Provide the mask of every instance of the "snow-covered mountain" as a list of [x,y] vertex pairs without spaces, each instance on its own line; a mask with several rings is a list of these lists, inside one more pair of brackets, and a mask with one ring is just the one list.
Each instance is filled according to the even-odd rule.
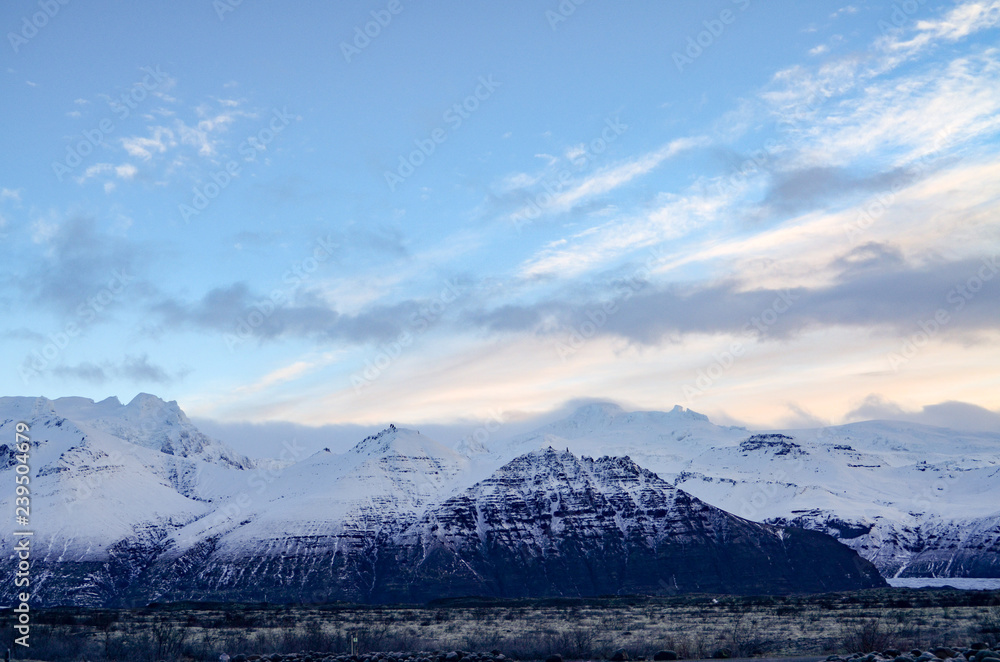
[[453,488],[459,475],[467,468],[468,460],[454,451],[414,431],[392,427],[367,438],[341,456],[323,450],[271,475],[268,483],[259,475],[250,477],[245,488],[214,513],[175,531],[169,542],[169,550],[159,558],[154,580],[173,599],[249,599],[269,601],[324,600],[331,598],[368,601],[376,578],[375,567],[380,550],[433,502]]
[[396,539],[383,560],[379,598],[391,601],[419,601],[431,596],[490,595],[507,597],[682,592],[774,593],[841,590],[884,585],[875,568],[830,538],[806,530],[782,528],[744,520],[692,497],[625,457],[582,458],[550,447],[515,458],[486,479],[431,509]]
[[[132,567],[155,552],[172,530],[210,514],[215,507],[204,486],[215,476],[243,473],[253,467],[251,461],[217,441],[204,437],[175,405],[144,394],[123,406],[115,397],[97,403],[83,398],[0,398],[0,453],[3,481],[11,489],[0,492],[0,508],[12,518],[14,506],[15,425],[21,421],[29,423],[32,442],[28,462],[31,469],[30,530],[36,532],[31,543],[35,586],[58,585],[68,601],[100,602],[109,584],[128,583],[134,575]],[[93,567],[104,567],[103,572],[91,573]]]
[[[627,412],[608,404],[583,406],[568,418],[508,440],[449,448],[415,431],[392,426],[338,455],[325,450],[309,455],[288,446],[280,464],[255,463],[196,430],[176,405],[142,394],[125,406],[113,398],[96,403],[82,398],[0,398],[0,441],[13,441],[17,421],[31,424],[33,588],[41,603],[124,605],[171,599],[295,601],[420,599],[461,593],[574,595],[615,590],[806,590],[871,583],[866,564],[827,537],[785,530],[788,523],[831,533],[875,562],[883,573],[998,576],[998,515],[988,496],[997,489],[1000,435],[964,434],[907,424],[867,423],[823,430],[762,433],[714,425],[705,417],[678,407],[669,412]],[[0,481],[13,485],[13,447],[0,445]],[[825,560],[826,576],[801,561],[803,551]],[[12,512],[13,490],[0,492],[0,507]],[[683,557],[694,548],[707,567]],[[676,571],[679,558],[697,572]]]
[[677,407],[669,412],[627,412],[612,403],[582,406],[570,417],[508,441],[494,444],[484,456],[501,462],[526,451],[550,445],[584,454],[628,455],[639,464],[707,502],[748,519],[809,527],[832,534],[873,562],[885,576],[1000,577],[1000,433],[962,432],[909,423],[876,421],[813,429],[751,432],[742,428],[715,426],[702,415]]

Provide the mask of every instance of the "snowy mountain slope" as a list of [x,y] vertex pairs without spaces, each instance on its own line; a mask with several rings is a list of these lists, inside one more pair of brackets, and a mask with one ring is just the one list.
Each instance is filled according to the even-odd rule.
[[[589,405],[532,433],[458,453],[413,430],[392,426],[339,455],[325,450],[305,457],[302,449],[286,444],[280,464],[255,463],[198,431],[174,404],[142,394],[125,406],[113,398],[96,403],[82,398],[0,398],[0,480],[12,483],[14,424],[30,422],[35,587],[42,600],[94,605],[128,605],[167,599],[299,601],[412,599],[451,594],[460,586],[498,595],[514,594],[514,584],[552,595],[611,590],[598,577],[612,577],[619,589],[698,590],[739,585],[720,579],[722,566],[762,567],[760,585],[776,590],[794,581],[767,564],[749,561],[763,550],[784,571],[795,570],[801,548],[836,559],[839,577],[807,579],[801,567],[793,580],[814,587],[840,581],[853,570],[817,536],[771,549],[778,529],[744,520],[801,526],[829,533],[874,561],[884,575],[998,576],[1000,517],[995,508],[1000,435],[968,435],[916,425],[875,422],[826,429],[760,433],[714,425],[702,415],[679,408],[669,412],[626,412],[613,405]],[[680,556],[672,540],[686,538],[711,551],[681,565],[698,570],[650,587],[641,583],[654,576],[661,580]],[[12,509],[12,491],[0,495],[0,507]]]
[[[34,578],[36,590],[57,592],[78,597],[82,603],[93,602],[101,591],[95,587],[107,581],[110,568],[120,579],[129,577],[129,567],[134,555],[151,554],[171,530],[205,515],[212,506],[197,498],[195,486],[199,466],[207,463],[171,455],[141,446],[87,424],[88,414],[121,406],[113,402],[95,403],[81,399],[7,398],[0,400],[0,438],[12,443],[0,445],[8,484],[13,485],[13,441],[18,420],[30,424],[31,510],[29,530],[33,530],[32,559],[39,569]],[[0,508],[12,514],[14,493],[12,489],[0,494]]]
[[[240,469],[251,468],[254,463],[227,446],[206,436],[195,427],[174,401],[166,403],[153,395],[140,393],[126,405],[122,405],[114,396],[97,403],[85,398],[62,398],[52,401],[55,412],[62,417],[72,420],[88,431],[101,431],[134,444],[144,446],[167,454],[194,460],[201,460]],[[0,411],[4,404],[0,400]]]
[[[37,590],[80,604],[125,603],[158,587],[167,590],[176,582],[176,570],[197,557],[203,575],[215,574],[221,591],[233,582],[266,582],[273,572],[310,573],[315,561],[330,551],[347,559],[345,575],[364,573],[375,543],[413,521],[425,504],[449,489],[469,462],[464,457],[414,431],[390,429],[363,440],[349,452],[337,456],[325,451],[300,459],[301,450],[289,446],[291,464],[275,468],[254,465],[237,453],[197,431],[173,403],[165,403],[150,396],[140,396],[124,407],[114,398],[97,403],[84,399],[5,398],[0,401],[0,437],[13,440],[16,421],[28,421],[34,442],[31,454],[33,507]],[[4,472],[13,470],[11,447],[0,448]],[[1,504],[12,508],[9,495]]]
[[237,557],[242,546],[255,545],[264,540],[285,538],[290,532],[304,536],[336,536],[345,530],[356,529],[376,531],[382,527],[399,526],[400,520],[412,519],[421,507],[451,485],[451,481],[468,464],[466,459],[415,431],[392,427],[366,439],[344,454],[337,455],[324,450],[271,474],[251,475],[246,481],[245,498],[235,500],[248,506],[219,522],[223,525],[230,520],[240,520],[236,527],[229,527],[222,539]]
[[[456,478],[467,466],[468,460],[416,431],[392,427],[365,439],[344,454],[333,454],[325,449],[273,473],[261,472],[248,475],[242,491],[230,497],[240,506],[222,518],[216,517],[217,528],[202,528],[199,535],[221,533],[220,542],[236,557],[245,546],[258,546],[262,540],[285,539],[288,535],[333,537],[352,529],[379,531],[383,527],[398,528],[402,521],[415,518],[424,505],[452,487]],[[178,541],[192,537],[184,530],[177,532]],[[204,527],[202,522],[192,528]]]
[[325,599],[331,592],[346,599],[367,600],[380,547],[417,517],[427,505],[453,489],[457,477],[467,468],[468,460],[416,431],[391,426],[378,434],[368,437],[342,455],[323,450],[270,475],[250,474],[243,490],[210,515],[174,532],[149,581],[176,596],[177,579],[188,587],[185,598],[218,599],[234,594],[261,600],[292,599]]
[[746,521],[695,499],[625,457],[590,459],[548,448],[517,457],[488,478],[435,507],[397,538],[393,556],[383,555],[377,595],[380,601],[423,600],[429,595],[558,596],[699,591],[745,593],[834,590],[884,585],[873,567],[828,538]]
[[703,416],[676,407],[672,412],[626,412],[613,404],[586,405],[568,418],[492,447],[483,457],[498,463],[528,449],[548,444],[580,453],[628,455],[662,477],[711,504],[752,520],[791,523],[829,532],[873,561],[886,576],[949,573],[958,576],[998,576],[997,534],[995,526],[1000,510],[995,494],[1000,493],[1000,434],[962,433],[917,424],[876,421],[827,428],[753,433],[739,428],[714,426]]
[[[454,595],[595,595],[604,593],[709,591],[730,592],[793,592],[846,589],[885,585],[874,567],[827,535],[745,521],[691,497],[625,458],[582,459],[548,449],[517,458],[486,479],[452,496],[409,508],[396,519],[383,516],[379,527],[353,528],[351,517],[311,520],[320,527],[314,530],[299,529],[305,519],[291,517],[289,528],[280,535],[265,527],[263,537],[231,535],[252,529],[261,519],[271,526],[278,512],[291,513],[292,509],[263,508],[223,535],[201,535],[181,553],[171,547],[152,560],[140,579],[144,592],[128,594],[130,600],[216,600],[418,602]],[[370,455],[360,466],[404,463],[398,449],[427,462],[412,446],[425,450],[427,442],[411,431],[392,429],[383,432],[375,449],[364,443],[352,450]],[[304,466],[323,466],[329,458],[313,457]]]

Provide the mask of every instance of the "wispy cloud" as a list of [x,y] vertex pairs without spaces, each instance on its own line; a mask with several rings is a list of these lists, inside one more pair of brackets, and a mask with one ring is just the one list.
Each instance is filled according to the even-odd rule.
[[805,142],[801,159],[804,163],[836,165],[856,162],[872,152],[890,156],[894,165],[901,165],[960,143],[993,135],[1000,129],[1000,50],[992,49],[980,55],[956,58],[944,66],[901,78],[871,82],[862,94],[844,103],[813,123]]
[[963,402],[949,401],[924,406],[917,410],[910,410],[880,394],[870,394],[860,404],[845,415],[846,421],[859,421],[884,419],[909,421],[922,424],[954,429],[995,432],[1000,426],[1000,412]]
[[[524,224],[528,218],[534,222],[545,216],[554,216],[585,207],[593,203],[652,171],[669,159],[684,151],[710,144],[708,137],[701,136],[678,138],[654,150],[629,158],[623,159],[600,168],[594,168],[599,157],[582,144],[568,147],[562,157],[545,154],[534,155],[546,161],[545,167],[536,172],[517,172],[506,175],[492,187],[496,193],[490,196],[480,214],[490,217],[498,215],[517,226]],[[609,121],[611,127],[623,132],[626,125]]]
[[129,180],[133,178],[137,174],[138,170],[134,165],[126,163],[115,167],[115,172],[118,177],[122,179]]
[[293,380],[314,369],[319,365],[315,362],[305,361],[297,361],[289,365],[277,369],[265,375],[253,383],[245,386],[238,387],[235,392],[241,394],[249,394],[256,393]]
[[97,385],[104,384],[112,380],[124,380],[141,384],[153,384],[162,385],[171,383],[181,378],[185,372],[173,376],[163,368],[150,362],[148,355],[143,354],[138,356],[126,355],[121,361],[85,362],[73,365],[60,365],[51,369],[52,374],[59,377],[82,381]]
[[[910,333],[920,320],[932,317],[938,308],[956,312],[948,326],[941,331],[941,337],[954,337],[964,342],[967,333],[991,332],[1000,326],[1000,254],[950,262],[941,261],[920,265],[908,264],[892,247],[872,246],[846,251],[828,266],[838,274],[829,284],[781,289],[748,289],[736,278],[682,284],[650,283],[622,301],[593,334],[617,336],[643,345],[657,345],[686,334],[717,334],[744,335],[752,320],[782,300],[782,313],[761,333],[771,338],[789,338],[821,328],[850,327]],[[467,321],[503,332],[520,331],[532,334],[580,328],[613,292],[612,286],[594,287],[589,298],[546,299],[530,305],[507,306],[488,313],[469,314]],[[959,288],[972,279],[983,284],[981,293],[974,296],[960,295]]]
[[573,278],[594,269],[604,267],[621,257],[685,235],[714,221],[733,201],[734,193],[721,194],[693,188],[683,195],[664,193],[659,196],[656,209],[630,216],[616,214],[614,219],[599,226],[588,228],[567,238],[560,239],[544,247],[520,267],[518,274],[521,278],[530,279],[545,277]]
[[[162,326],[169,328],[194,328],[232,335],[255,343],[292,338],[304,338],[320,343],[343,341],[361,344],[396,340],[403,331],[409,328],[415,316],[420,316],[432,300],[413,298],[393,303],[368,305],[355,314],[343,314],[316,289],[301,289],[291,299],[274,304],[268,296],[254,293],[246,283],[241,282],[211,290],[198,300],[163,299],[150,308]],[[245,332],[241,330],[240,324],[259,317],[259,322]],[[261,314],[262,308],[270,312],[266,315]]]
[[565,211],[592,197],[610,192],[651,171],[671,157],[683,151],[708,144],[708,138],[701,137],[676,139],[656,150],[629,161],[613,165],[598,171],[567,191],[556,195],[547,207],[554,212]]
[[173,131],[166,127],[159,126],[152,128],[148,137],[138,136],[125,137],[120,140],[122,146],[130,156],[137,157],[147,161],[153,157],[154,153],[163,154],[170,148],[176,146],[177,142]]
[[[74,216],[67,219],[37,218],[34,223],[34,239],[44,250],[43,257],[35,261],[32,268],[14,279],[19,295],[40,306],[68,315],[74,314],[79,306],[106,290],[110,281],[119,287],[122,273],[131,285],[124,291],[131,296],[145,290],[147,285],[140,286],[131,280],[137,277],[139,264],[148,260],[151,256],[144,247],[119,236],[102,231],[92,217]],[[115,303],[120,306],[122,298],[115,296]]]
[[890,55],[893,64],[912,57],[937,42],[953,42],[980,31],[1000,24],[1000,0],[986,0],[977,2],[965,2],[948,11],[941,18],[918,20],[913,30],[901,29],[896,33],[884,36],[875,45]]

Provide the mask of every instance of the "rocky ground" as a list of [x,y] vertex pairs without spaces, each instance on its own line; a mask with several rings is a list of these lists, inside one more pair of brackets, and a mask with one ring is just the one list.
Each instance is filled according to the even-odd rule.
[[907,652],[893,649],[871,652],[857,652],[849,656],[832,655],[826,658],[827,662],[941,662],[952,659],[958,662],[1000,662],[1000,644],[992,646],[986,642],[976,642],[967,647],[954,648],[946,646],[938,646],[931,650],[914,649]]
[[[239,654],[231,657],[229,662],[504,662],[509,659],[497,649],[488,653],[457,651],[377,652],[348,655],[332,655],[319,652],[306,652],[264,655],[254,654]],[[938,646],[931,650],[923,651],[916,649],[906,652],[890,648],[883,651],[856,652],[848,656],[830,654],[824,662],[944,662],[949,659],[958,662],[1000,662],[1000,643],[992,647],[987,642],[976,642],[967,647]],[[665,662],[683,659],[676,651],[661,650],[652,655],[653,662]],[[630,662],[630,657],[624,649],[618,649],[608,656],[609,662]],[[713,653],[712,659],[731,659],[732,650],[722,648]],[[563,655],[555,653],[546,657],[544,662],[564,662]],[[765,658],[786,662],[812,660],[816,658]],[[637,661],[647,660],[646,656],[638,656]],[[764,658],[744,658],[763,662]]]

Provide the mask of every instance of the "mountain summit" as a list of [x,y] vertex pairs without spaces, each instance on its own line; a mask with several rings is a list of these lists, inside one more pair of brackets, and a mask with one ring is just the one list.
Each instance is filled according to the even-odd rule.
[[[584,405],[564,419],[506,440],[496,434],[465,456],[414,430],[392,425],[339,454],[290,448],[282,465],[258,465],[197,430],[175,404],[144,394],[124,406],[114,397],[100,402],[79,398],[0,398],[0,438],[12,439],[17,420],[31,424],[32,526],[46,547],[33,557],[39,604],[127,606],[167,600],[399,602],[469,594],[501,596],[583,596],[610,593],[736,592],[773,593],[837,590],[882,585],[881,575],[998,576],[1000,518],[989,495],[997,491],[999,434],[964,434],[918,425],[875,422],[815,430],[751,432],[743,428],[714,426],[705,416],[678,407],[668,412],[630,412],[606,403]],[[13,447],[0,445],[0,475],[13,471]],[[0,507],[13,507],[9,494],[0,496]]]

